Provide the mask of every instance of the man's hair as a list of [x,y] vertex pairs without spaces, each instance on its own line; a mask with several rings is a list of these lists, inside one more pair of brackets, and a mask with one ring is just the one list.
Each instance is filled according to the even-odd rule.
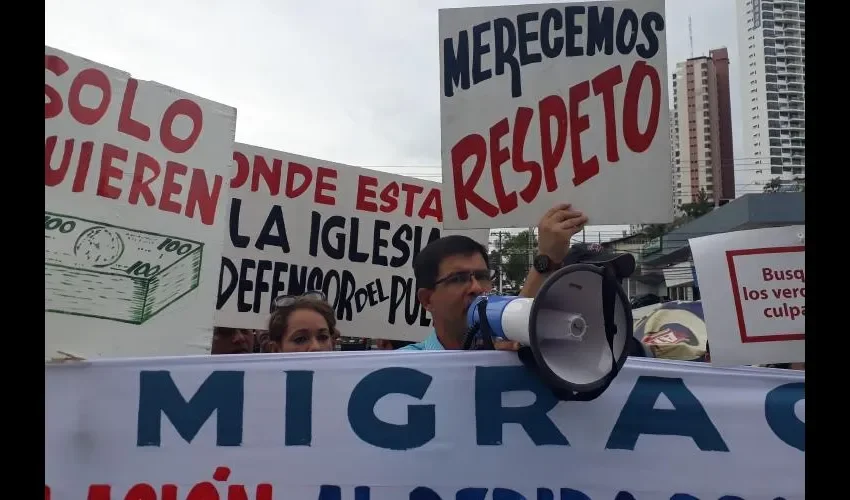
[[312,297],[297,297],[292,304],[282,307],[277,308],[272,311],[269,321],[268,330],[268,337],[271,342],[280,343],[283,339],[288,323],[289,316],[295,311],[301,309],[306,309],[314,311],[320,314],[327,322],[330,333],[333,337],[339,337],[339,332],[336,328],[336,319],[333,308],[326,302]]
[[414,272],[418,288],[433,289],[437,280],[441,262],[446,258],[458,255],[466,256],[478,253],[482,256],[489,270],[489,262],[486,248],[473,239],[462,235],[449,235],[435,240],[424,247],[413,260]]

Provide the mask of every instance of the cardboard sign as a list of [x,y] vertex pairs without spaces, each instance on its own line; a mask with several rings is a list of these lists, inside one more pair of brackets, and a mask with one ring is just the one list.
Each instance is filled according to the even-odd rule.
[[222,246],[221,237],[226,228],[227,182],[235,130],[236,110],[156,83],[137,81],[127,73],[45,46],[45,358],[77,357],[174,355],[206,352],[213,321],[216,275]]
[[243,355],[118,361],[48,366],[45,371],[45,499],[167,499],[348,500],[716,499],[720,498],[804,500],[805,496],[805,373],[800,371],[750,368],[714,369],[704,364],[631,358],[604,394],[590,402],[561,402],[509,352],[384,352],[323,354]]
[[788,226],[726,233],[691,239],[690,245],[699,278],[701,295],[706,324],[708,329],[712,363],[722,365],[805,362],[805,251],[804,240],[805,226]]
[[[417,301],[412,259],[426,244],[447,233],[441,230],[443,213],[439,184],[362,168],[347,166],[237,143],[234,159],[229,224],[221,266],[216,321],[217,326],[265,329],[274,298],[280,295],[297,295],[309,290],[323,290],[336,311],[341,335],[399,340],[422,340],[432,329],[430,317]],[[489,230],[461,232],[487,246]]]
[[442,160],[445,201],[445,228],[524,227],[535,225],[544,212],[557,203],[568,202],[588,215],[593,224],[637,224],[670,222],[674,216],[672,206],[667,81],[666,25],[663,0],[626,0],[620,1],[446,9],[439,11]]

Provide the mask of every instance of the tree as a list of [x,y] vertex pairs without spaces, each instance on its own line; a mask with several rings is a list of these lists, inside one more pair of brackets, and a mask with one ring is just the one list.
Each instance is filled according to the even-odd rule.
[[701,189],[693,202],[682,204],[680,210],[684,213],[688,220],[695,219],[710,212],[713,208],[713,204],[709,200],[709,198],[705,190]]
[[763,192],[768,193],[774,193],[779,192],[782,186],[781,181],[779,177],[775,177],[765,184],[763,188]]
[[[529,268],[529,231],[525,230],[515,235],[509,235],[502,241],[501,261],[503,270],[508,281],[516,283],[521,283],[527,275]],[[537,245],[537,241],[536,236],[531,236],[531,250],[536,249]]]

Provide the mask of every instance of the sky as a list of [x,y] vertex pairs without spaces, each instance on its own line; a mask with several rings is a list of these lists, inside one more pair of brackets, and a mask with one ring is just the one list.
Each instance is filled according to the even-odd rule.
[[[345,164],[368,167],[438,181],[440,177],[439,61],[437,13],[440,8],[509,4],[534,4],[540,1],[456,0],[183,0],[45,0],[45,44],[131,73],[137,79],[152,80],[238,108],[236,141]],[[706,55],[711,48],[728,47],[731,64],[731,90],[735,157],[740,157],[740,96],[735,9],[735,0],[666,0],[666,20],[668,57],[668,82],[676,63],[691,57],[688,32],[688,15],[693,19],[693,56]],[[617,238],[627,226],[588,226],[587,241]]]

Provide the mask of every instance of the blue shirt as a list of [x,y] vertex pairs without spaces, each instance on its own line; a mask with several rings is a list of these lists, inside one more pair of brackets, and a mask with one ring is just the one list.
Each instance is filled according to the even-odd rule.
[[426,351],[445,350],[438,338],[435,330],[432,330],[431,334],[422,341],[418,343],[408,345],[397,350],[418,351]]

